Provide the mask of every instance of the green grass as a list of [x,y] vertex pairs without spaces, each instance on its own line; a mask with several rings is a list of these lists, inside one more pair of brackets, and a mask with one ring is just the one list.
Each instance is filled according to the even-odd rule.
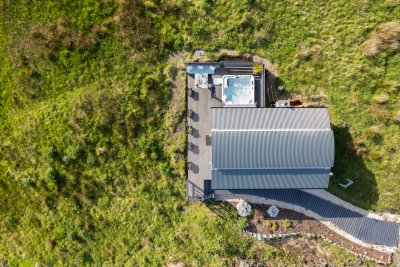
[[[267,244],[260,244],[240,234],[234,212],[219,204],[185,203],[184,136],[184,93],[172,85],[184,86],[184,62],[168,61],[168,56],[179,50],[204,49],[209,58],[218,59],[218,49],[224,48],[257,54],[270,60],[276,68],[280,81],[288,91],[310,97],[323,92],[326,96],[335,130],[336,152],[334,176],[328,190],[364,208],[400,212],[400,195],[397,190],[400,149],[399,125],[394,123],[392,116],[400,110],[399,91],[399,52],[383,53],[368,59],[363,52],[363,44],[380,23],[398,20],[400,7],[396,1],[319,2],[211,1],[182,2],[178,1],[32,1],[28,2],[3,0],[0,4],[0,119],[0,260],[7,260],[14,265],[38,262],[51,265],[133,265],[160,266],[172,261],[197,266],[221,266],[239,258],[254,259],[261,262],[278,261],[284,264],[296,264],[286,252]],[[356,182],[343,192],[337,184],[347,177]],[[388,96],[384,103],[375,99],[383,95]],[[175,81],[168,75],[178,69]]]

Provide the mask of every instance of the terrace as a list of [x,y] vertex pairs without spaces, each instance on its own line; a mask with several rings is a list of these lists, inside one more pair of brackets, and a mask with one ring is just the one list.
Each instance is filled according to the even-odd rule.
[[188,112],[187,123],[189,133],[188,138],[189,147],[187,156],[188,164],[187,197],[189,199],[202,199],[211,193],[211,164],[212,160],[211,139],[211,108],[228,106],[249,107],[266,107],[264,66],[261,74],[253,74],[253,66],[257,63],[249,62],[219,62],[217,63],[191,63],[187,64],[187,79],[188,95],[187,102]]

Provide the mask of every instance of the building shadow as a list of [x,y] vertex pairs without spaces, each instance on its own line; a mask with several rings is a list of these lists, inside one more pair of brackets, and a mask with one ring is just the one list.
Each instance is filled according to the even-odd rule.
[[201,200],[204,195],[204,191],[199,187],[195,184],[187,180],[186,183],[186,195],[187,199],[196,200]]
[[233,207],[230,203],[217,201],[216,201],[209,200],[204,202],[208,209],[218,216],[225,219],[230,217],[234,213],[236,213],[235,207]]
[[[340,127],[332,125],[332,128],[334,132],[335,146],[335,155],[334,166],[332,170],[333,176],[331,177],[328,191],[353,204],[366,209],[374,209],[379,198],[375,176],[366,166],[363,157],[367,156],[367,150],[362,143],[356,142],[353,140],[348,127]],[[351,179],[354,183],[346,189],[343,189],[338,183],[346,183],[346,179]]]
[[266,101],[266,107],[272,107],[270,106],[276,102],[276,101],[280,99],[278,90],[278,86],[284,83],[273,73],[267,70],[265,70],[265,87],[266,93],[265,91]]

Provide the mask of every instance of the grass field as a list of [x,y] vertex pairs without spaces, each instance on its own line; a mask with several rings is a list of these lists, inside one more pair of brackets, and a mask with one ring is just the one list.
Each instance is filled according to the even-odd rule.
[[[400,196],[397,186],[400,182],[400,138],[398,121],[400,116],[399,85],[400,54],[398,50],[400,2],[395,0],[373,1],[298,2],[294,1],[164,1],[110,0],[22,1],[1,0],[0,8],[0,259],[24,266],[37,261],[48,265],[145,265],[158,266],[171,262],[181,262],[196,266],[221,266],[240,258],[295,266],[297,258],[277,247],[259,243],[240,235],[234,213],[219,205],[208,206],[198,203],[186,203],[184,193],[185,176],[184,165],[185,138],[184,123],[183,60],[174,52],[202,48],[210,58],[218,59],[218,50],[223,48],[259,55],[271,61],[285,90],[311,100],[318,98],[328,104],[335,129],[336,151],[334,175],[329,191],[364,208],[400,212]],[[336,185],[346,178],[356,182],[344,192]],[[217,216],[219,208],[225,216]]]

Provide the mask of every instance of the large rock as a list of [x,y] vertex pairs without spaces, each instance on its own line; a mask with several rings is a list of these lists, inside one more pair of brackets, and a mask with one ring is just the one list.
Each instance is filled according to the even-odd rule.
[[250,204],[245,201],[241,199],[240,199],[238,204],[236,206],[238,213],[240,216],[245,217],[249,216],[251,213],[251,208]]
[[274,205],[273,205],[269,207],[267,211],[268,215],[273,218],[277,217],[279,213],[280,210]]

